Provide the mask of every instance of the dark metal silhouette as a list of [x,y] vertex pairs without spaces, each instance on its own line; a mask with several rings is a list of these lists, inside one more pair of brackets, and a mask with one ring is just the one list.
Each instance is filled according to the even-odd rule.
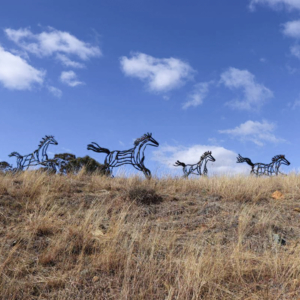
[[99,153],[107,153],[104,164],[108,170],[111,175],[113,168],[128,164],[132,165],[136,169],[143,172],[146,178],[151,178],[151,174],[150,170],[145,167],[144,164],[145,157],[144,152],[147,146],[159,147],[159,143],[153,138],[151,133],[147,133],[140,138],[136,139],[134,143],[134,147],[128,150],[122,151],[115,150],[111,151],[105,148],[100,147],[97,143],[93,142],[87,146],[87,149]]
[[0,172],[2,172],[11,171],[12,169],[12,165],[11,165],[5,161],[1,161],[3,162],[0,162]]
[[55,140],[53,136],[48,136],[46,135],[41,141],[38,147],[33,153],[23,156],[21,155],[17,152],[13,152],[8,156],[10,157],[15,156],[17,159],[17,166],[16,170],[19,171],[26,169],[27,169],[31,166],[43,165],[45,166],[46,165],[46,161],[48,161],[47,148],[48,150],[49,145],[58,145],[57,141]]
[[[207,166],[207,162],[210,161],[214,162],[216,161],[214,157],[210,154],[212,153],[211,151],[207,151],[201,156],[199,162],[195,164],[186,164],[177,160],[177,161],[174,166],[182,166],[183,168],[183,173],[184,173],[183,177],[187,178],[190,174],[199,175],[201,176],[202,175],[206,176],[208,172]],[[203,167],[203,171],[202,169]]]
[[252,167],[250,174],[254,174],[257,176],[263,176],[261,175],[272,176],[274,173],[277,177],[278,174],[286,175],[285,174],[280,172],[279,169],[282,164],[285,165],[290,165],[290,162],[286,159],[284,155],[277,155],[272,158],[272,162],[268,164],[260,163],[252,163],[252,162],[249,158],[245,158],[243,157],[239,154],[237,158],[237,163],[241,163],[245,162]]

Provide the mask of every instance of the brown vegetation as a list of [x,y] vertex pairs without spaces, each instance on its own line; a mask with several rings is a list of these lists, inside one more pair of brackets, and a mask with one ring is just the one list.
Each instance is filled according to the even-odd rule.
[[[275,178],[229,177],[199,178],[186,180],[169,178],[145,180],[137,178],[110,178],[86,174],[82,172],[75,176],[49,175],[31,171],[16,175],[0,174],[0,299],[183,299],[300,299],[300,176],[294,175]],[[274,191],[278,191],[284,196],[272,198]]]

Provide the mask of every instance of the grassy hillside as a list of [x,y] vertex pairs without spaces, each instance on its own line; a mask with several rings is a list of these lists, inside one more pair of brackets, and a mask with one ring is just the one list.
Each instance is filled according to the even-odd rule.
[[[0,175],[0,299],[208,299],[299,299],[300,293],[300,176],[292,175],[277,178],[221,177],[186,180],[173,178],[145,180],[137,178],[110,178],[80,174],[76,176],[47,175],[36,172],[26,172],[19,175]],[[271,197],[276,190],[283,194],[276,199]]]

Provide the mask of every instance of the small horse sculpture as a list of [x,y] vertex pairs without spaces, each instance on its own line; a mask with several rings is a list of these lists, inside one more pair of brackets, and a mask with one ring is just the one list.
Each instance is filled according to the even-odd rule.
[[286,175],[285,174],[280,172],[279,169],[282,164],[285,165],[290,165],[290,162],[286,159],[284,155],[277,155],[272,158],[272,162],[268,164],[261,163],[257,163],[253,164],[251,160],[249,158],[245,158],[243,157],[239,154],[237,158],[237,163],[241,163],[245,162],[252,167],[250,174],[254,174],[257,176],[263,176],[261,175],[272,176],[274,173],[277,177],[278,174]]
[[115,150],[111,151],[105,148],[100,147],[97,143],[93,142],[87,146],[87,149],[99,153],[107,153],[104,164],[107,168],[109,174],[113,174],[112,173],[113,168],[128,164],[132,165],[136,169],[139,171],[142,171],[146,178],[151,179],[151,174],[150,170],[145,167],[144,164],[145,157],[144,152],[147,146],[159,147],[159,143],[153,138],[151,133],[148,133],[135,140],[134,147],[128,150],[122,151]]
[[15,156],[17,159],[17,166],[16,170],[19,171],[26,169],[27,169],[31,166],[44,165],[46,165],[46,161],[48,160],[47,150],[50,144],[51,145],[58,145],[57,141],[55,140],[53,136],[48,136],[46,135],[41,141],[37,148],[33,153],[23,156],[21,155],[17,152],[13,152],[8,156],[11,157]]
[[[216,161],[214,157],[210,154],[212,153],[211,151],[207,151],[201,156],[199,162],[195,164],[186,164],[177,160],[177,161],[174,166],[182,166],[183,168],[183,173],[184,173],[183,177],[188,178],[188,177],[190,174],[199,175],[201,176],[202,175],[206,176],[208,172],[207,166],[207,162],[210,161],[214,162]],[[203,171],[202,169],[203,167]]]

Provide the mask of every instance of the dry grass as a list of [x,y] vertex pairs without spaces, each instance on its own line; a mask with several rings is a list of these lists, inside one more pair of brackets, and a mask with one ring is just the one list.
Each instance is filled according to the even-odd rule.
[[[142,180],[138,178],[109,178],[80,174],[76,176],[47,175],[34,172],[26,172],[19,175],[0,175],[0,299],[208,299],[300,299],[300,212],[300,175],[274,178],[228,177],[205,178],[188,180],[167,178],[163,179]],[[278,190],[285,196],[277,200],[272,198],[272,193]]]

